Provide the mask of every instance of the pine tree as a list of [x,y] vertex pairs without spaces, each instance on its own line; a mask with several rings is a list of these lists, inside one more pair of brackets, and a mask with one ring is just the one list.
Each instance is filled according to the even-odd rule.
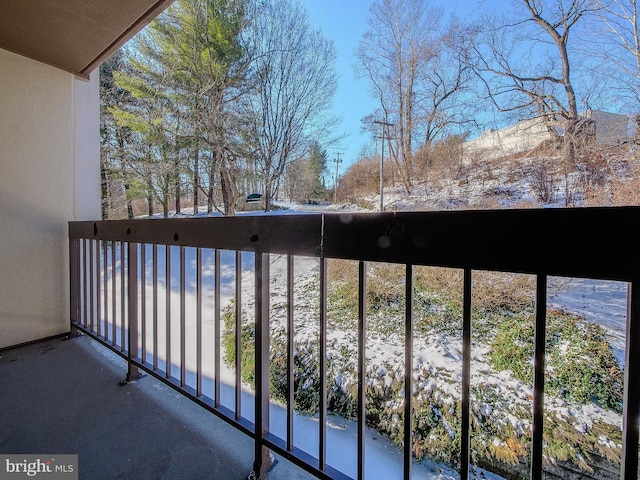
[[234,215],[237,196],[235,163],[239,155],[233,141],[239,136],[235,130],[235,118],[228,105],[242,86],[242,77],[247,63],[241,43],[240,34],[244,26],[245,0],[179,0],[134,39],[125,52],[130,71],[119,70],[114,76],[118,85],[140,101],[134,106],[114,106],[112,110],[119,123],[136,133],[140,146],[137,161],[137,173],[162,204],[164,214],[168,215],[169,201],[173,197],[178,212],[187,175],[193,193],[196,213],[198,192],[204,192],[208,200],[208,212],[214,210],[216,198],[222,197],[222,209],[225,214]]
[[127,105],[136,102],[135,98],[126,90],[115,84],[114,72],[123,71],[127,68],[122,50],[118,50],[100,66],[100,128],[101,148],[100,152],[101,166],[101,210],[103,219],[108,219],[110,210],[114,209],[117,201],[122,197],[126,203],[127,213],[128,218],[133,218],[133,209],[130,195],[131,183],[134,178],[131,168],[131,154],[132,132],[125,126],[118,123],[112,109],[113,105]]

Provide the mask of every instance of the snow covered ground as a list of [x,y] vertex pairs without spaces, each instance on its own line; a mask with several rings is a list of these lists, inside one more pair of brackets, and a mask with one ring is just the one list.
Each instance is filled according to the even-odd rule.
[[623,368],[625,359],[625,351],[628,287],[627,282],[610,281],[587,279],[578,279],[550,278],[550,285],[549,306],[559,308],[578,315],[582,315],[588,320],[604,327],[610,335],[610,342],[613,348],[615,357]]

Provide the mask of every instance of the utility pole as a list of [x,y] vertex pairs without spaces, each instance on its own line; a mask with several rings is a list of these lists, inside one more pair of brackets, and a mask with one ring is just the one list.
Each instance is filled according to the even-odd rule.
[[[383,198],[384,180],[384,140],[390,138],[388,134],[388,127],[394,126],[394,124],[388,122],[382,121],[373,121],[374,124],[380,124],[382,132],[380,137],[381,139],[381,150],[380,173],[380,205],[379,209],[382,213],[384,210],[384,202]],[[387,128],[385,131],[385,126]]]
[[342,161],[340,158],[341,153],[340,152],[336,152],[336,158],[334,159],[336,166],[335,176],[334,187],[334,205],[337,204],[337,197],[338,177],[339,165]]

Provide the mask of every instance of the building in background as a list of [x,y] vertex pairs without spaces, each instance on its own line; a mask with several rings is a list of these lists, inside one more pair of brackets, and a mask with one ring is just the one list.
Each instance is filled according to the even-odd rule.
[[[552,142],[555,134],[549,130],[541,116],[533,119],[524,120],[500,130],[488,130],[476,138],[463,143],[463,162],[468,164],[479,161],[501,158],[533,151],[548,142]],[[587,137],[597,145],[603,148],[623,144],[631,139],[630,119],[628,116],[595,110],[589,110],[582,115],[583,120],[582,127],[586,129]]]

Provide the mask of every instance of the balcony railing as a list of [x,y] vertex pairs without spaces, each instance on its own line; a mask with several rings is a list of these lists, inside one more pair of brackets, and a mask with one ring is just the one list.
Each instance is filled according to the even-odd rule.
[[[327,214],[83,222],[70,222],[71,325],[100,341],[125,358],[129,365],[128,381],[143,371],[150,373],[255,440],[254,475],[258,477],[269,467],[269,449],[320,478],[365,478],[366,455],[367,387],[367,265],[379,261],[404,267],[404,365],[412,365],[414,353],[414,269],[419,266],[449,267],[463,271],[463,298],[459,397],[460,423],[451,439],[460,451],[455,466],[462,480],[472,478],[471,444],[473,400],[471,392],[472,350],[472,275],[479,270],[535,275],[535,327],[528,469],[532,479],[545,479],[545,362],[548,279],[553,276],[628,281],[628,298],[619,479],[638,478],[638,412],[640,405],[640,358],[639,287],[640,257],[634,232],[640,221],[640,208],[608,208],[390,213],[374,214]],[[329,411],[327,369],[328,341],[327,262],[335,258],[357,262],[357,349],[356,468],[348,475],[327,460]],[[318,386],[317,436],[313,452],[299,447],[294,435],[294,331],[295,259],[312,257],[318,264]],[[271,262],[277,255],[285,259],[286,359],[284,368],[286,424],[279,435],[270,420],[270,329],[272,289]],[[412,421],[402,422],[403,478],[410,479],[414,465]],[[404,368],[403,418],[412,418],[414,395],[420,392],[410,368]],[[243,364],[247,334],[253,343],[253,394],[243,394]],[[249,333],[242,329],[243,299],[247,281],[251,284],[254,307]],[[231,355],[231,390],[222,376]],[[228,328],[235,329],[232,342],[223,348]],[[249,279],[241,273],[248,265],[253,273]],[[223,296],[233,298],[224,308]]]

